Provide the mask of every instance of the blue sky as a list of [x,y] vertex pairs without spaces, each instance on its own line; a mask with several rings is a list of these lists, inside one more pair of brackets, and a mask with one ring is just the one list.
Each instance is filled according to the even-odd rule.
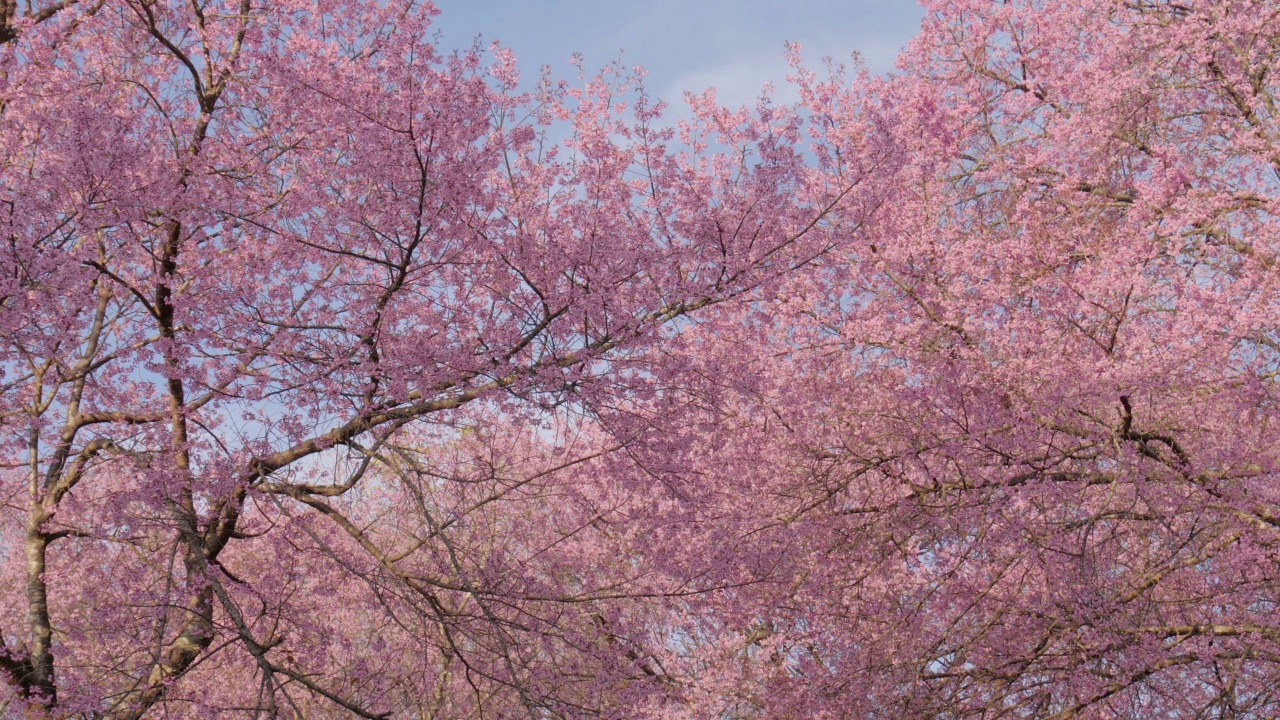
[[532,79],[541,65],[548,64],[561,76],[571,72],[567,60],[574,51],[582,53],[590,70],[622,56],[625,65],[642,65],[648,69],[647,86],[654,96],[677,103],[684,91],[717,87],[720,100],[728,105],[749,102],[757,96],[763,82],[772,81],[781,86],[787,70],[783,55],[785,41],[801,42],[805,57],[814,63],[824,56],[845,60],[853,50],[861,53],[872,71],[891,71],[896,52],[915,34],[923,11],[911,0],[593,0],[435,0],[443,14],[436,20],[446,48],[466,46],[479,34],[487,41],[497,39],[516,53],[524,76]]

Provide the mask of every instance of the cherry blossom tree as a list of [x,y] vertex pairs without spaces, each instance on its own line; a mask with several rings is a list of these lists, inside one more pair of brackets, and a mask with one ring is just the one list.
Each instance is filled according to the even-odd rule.
[[899,60],[900,77],[867,83],[797,71],[805,105],[835,128],[878,114],[899,155],[889,200],[820,269],[789,281],[770,316],[730,307],[682,340],[702,358],[666,383],[698,394],[653,411],[679,433],[673,412],[703,419],[698,481],[725,488],[750,477],[758,543],[784,553],[791,572],[748,608],[729,597],[704,645],[702,716],[982,718],[1263,718],[1277,713],[1280,659],[1276,398],[1280,164],[1276,72],[1280,42],[1280,9],[1268,2],[1107,2],[932,2],[922,31]]
[[647,643],[665,644],[655,615],[683,598],[754,580],[752,571],[712,572],[712,561],[652,555],[698,535],[668,518],[620,526],[663,500],[648,490],[572,471],[633,442],[588,423],[591,405],[621,406],[640,385],[626,358],[676,334],[675,322],[738,297],[759,295],[833,248],[826,215],[875,203],[865,178],[878,159],[870,151],[837,175],[804,166],[797,113],[768,104],[734,114],[705,101],[689,122],[664,125],[633,74],[615,66],[571,84],[548,78],[522,93],[511,56],[499,47],[444,54],[431,43],[430,3],[173,3],[124,1],[6,9],[2,55],[3,328],[4,592],[0,607],[5,712],[34,718],[253,715],[360,717],[613,714],[633,703],[661,703],[674,686]]

